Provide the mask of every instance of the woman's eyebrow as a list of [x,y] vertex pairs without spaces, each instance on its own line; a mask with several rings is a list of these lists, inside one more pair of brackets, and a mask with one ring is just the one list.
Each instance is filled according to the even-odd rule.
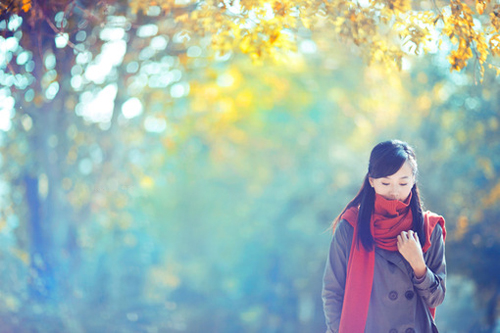
[[[403,176],[398,179],[402,180],[404,179],[408,179],[411,177],[409,176]],[[392,178],[389,176],[384,176],[386,177],[382,177],[380,178],[389,180]]]

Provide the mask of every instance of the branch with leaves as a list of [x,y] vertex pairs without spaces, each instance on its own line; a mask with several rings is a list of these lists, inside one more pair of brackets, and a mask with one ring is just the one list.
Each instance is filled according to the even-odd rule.
[[447,44],[447,57],[451,71],[461,71],[473,60],[474,70],[482,81],[486,67],[493,68],[499,76],[500,70],[496,57],[500,54],[500,5],[492,4],[490,0],[457,0],[412,2],[408,0],[302,0],[298,1],[230,0],[181,1],[167,0],[132,0],[128,2],[116,2],[98,1],[91,10],[78,8],[77,2],[52,0],[44,2],[25,0],[13,0],[0,4],[0,17],[7,22],[11,15],[23,15],[31,25],[41,20],[50,26],[56,35],[65,29],[46,13],[57,9],[68,16],[77,11],[90,18],[95,13],[104,18],[108,7],[120,7],[120,12],[130,12],[134,18],[139,13],[154,17],[158,22],[173,17],[189,35],[200,37],[209,36],[212,48],[216,54],[241,53],[248,55],[256,62],[270,61],[280,61],[287,58],[289,54],[297,51],[299,43],[313,33],[332,40],[338,40],[357,46],[368,63],[377,62],[400,68],[405,55],[435,52],[438,47]]
[[[331,39],[337,39],[357,45],[368,62],[380,62],[401,67],[401,62],[404,55],[426,53],[445,43],[453,45],[447,57],[451,71],[460,71],[465,68],[471,59],[475,58],[475,69],[479,74],[481,80],[484,75],[485,65],[496,70],[500,75],[500,67],[494,64],[494,58],[500,54],[500,6],[491,4],[490,0],[481,0],[471,1],[453,0],[437,3],[433,1],[414,3],[408,0],[377,0],[367,1],[335,0],[313,1],[309,0],[295,1],[265,1],[261,0],[241,1],[230,1],[209,0],[189,3],[196,5],[195,10],[175,18],[186,26],[192,33],[211,36],[213,48],[219,53],[240,52],[248,55],[257,62],[267,59],[278,60],[289,52],[295,51],[303,29],[331,34]],[[169,7],[161,1],[134,0],[130,5],[135,10],[145,10],[151,6]],[[489,56],[492,60],[487,63]]]

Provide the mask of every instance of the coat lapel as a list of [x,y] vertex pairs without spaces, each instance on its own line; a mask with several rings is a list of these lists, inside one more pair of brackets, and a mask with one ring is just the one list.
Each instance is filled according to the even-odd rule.
[[407,267],[409,266],[404,259],[400,253],[396,251],[390,251],[378,248],[376,248],[376,254],[380,255],[381,256],[387,261],[393,264],[404,272],[410,273],[409,268],[411,271],[411,267]]

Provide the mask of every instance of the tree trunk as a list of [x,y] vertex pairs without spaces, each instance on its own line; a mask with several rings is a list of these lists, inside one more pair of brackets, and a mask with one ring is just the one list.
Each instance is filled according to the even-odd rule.
[[497,332],[496,328],[497,318],[497,310],[500,294],[500,289],[498,285],[490,300],[489,300],[487,304],[486,315],[486,320],[488,328],[488,332]]
[[[29,151],[34,154],[25,167],[25,173],[24,180],[29,213],[29,222],[28,234],[30,245],[31,268],[34,276],[28,287],[31,295],[39,301],[59,299],[63,296],[60,292],[68,274],[68,266],[71,256],[76,255],[75,239],[76,235],[75,225],[71,222],[72,208],[67,199],[61,185],[65,174],[65,160],[68,148],[71,144],[66,134],[67,128],[71,120],[65,108],[69,88],[70,72],[73,58],[65,53],[73,51],[66,47],[65,49],[55,50],[57,62],[56,67],[58,75],[57,79],[60,86],[59,91],[53,100],[45,101],[24,106],[32,114],[33,122],[32,134],[29,141],[30,146]],[[43,55],[38,52],[34,52],[36,78],[39,83],[45,72],[42,67],[44,63]],[[39,96],[45,94],[44,88],[38,85],[36,92]]]

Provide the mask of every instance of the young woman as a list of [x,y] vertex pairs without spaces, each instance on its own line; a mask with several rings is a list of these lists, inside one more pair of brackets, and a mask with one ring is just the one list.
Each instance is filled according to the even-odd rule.
[[414,152],[407,143],[395,140],[380,143],[374,147],[371,153],[367,174],[359,192],[334,221],[334,232],[324,274],[322,295],[328,333],[334,332],[347,333],[419,333],[438,332],[434,322],[435,307],[442,303],[445,295],[445,283],[446,273],[444,243],[446,233],[444,218],[429,211],[423,212],[416,181],[417,164]]

